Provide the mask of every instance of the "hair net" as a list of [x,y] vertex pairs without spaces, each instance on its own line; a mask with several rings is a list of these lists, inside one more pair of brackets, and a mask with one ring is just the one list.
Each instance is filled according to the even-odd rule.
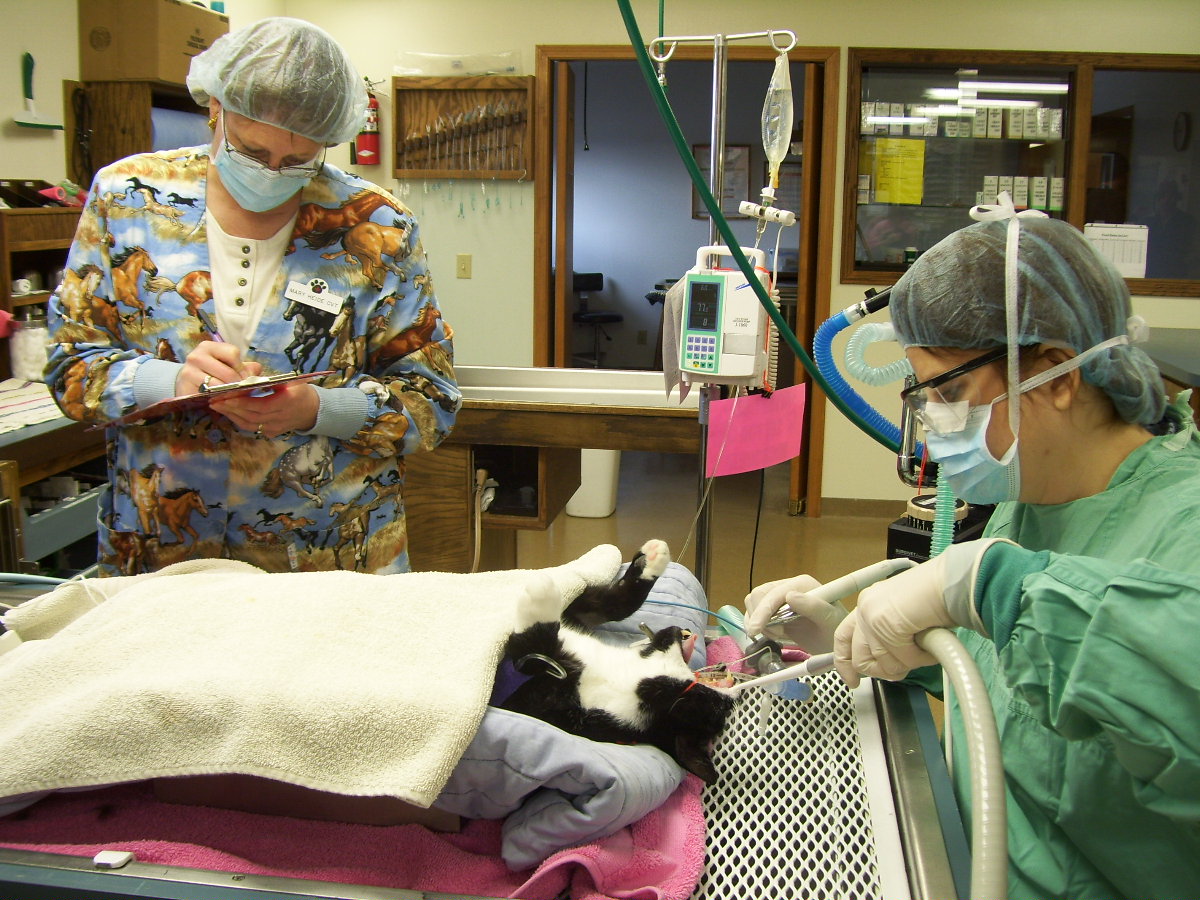
[[367,97],[366,86],[346,53],[328,33],[310,23],[295,18],[278,17],[265,19],[217,38],[210,48],[193,58],[186,83],[194,99],[203,106],[213,97],[234,113],[290,131],[317,142],[331,145],[351,140],[363,127]]
[[[1017,261],[1018,343],[1024,346],[1045,343],[1068,347],[1078,355],[1106,340],[1126,334],[1131,311],[1129,291],[1122,277],[1077,229],[1058,219],[1021,219]],[[1005,275],[1006,225],[1005,220],[975,223],[948,236],[922,255],[894,286],[889,303],[893,324],[902,345],[969,349],[1006,345]],[[1124,343],[1093,354],[1080,366],[1083,379],[1106,392],[1125,421],[1152,424],[1163,416],[1165,401],[1159,369],[1139,347]]]

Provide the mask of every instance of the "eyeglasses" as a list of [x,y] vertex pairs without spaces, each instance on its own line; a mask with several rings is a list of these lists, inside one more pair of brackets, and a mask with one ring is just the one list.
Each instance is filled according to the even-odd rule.
[[223,127],[222,132],[225,148],[230,157],[239,164],[247,168],[288,178],[305,179],[311,179],[320,173],[324,160],[324,150],[321,156],[303,165],[293,165],[274,168],[234,146],[229,139],[230,132],[228,126],[223,117],[224,109],[220,113]]
[[955,399],[956,393],[949,390],[943,391],[942,387],[963,375],[989,364],[1007,358],[1007,347],[999,347],[930,379],[905,389],[901,393],[901,399],[912,411],[927,431],[937,434],[949,434],[961,431],[965,426],[969,409],[969,402]]

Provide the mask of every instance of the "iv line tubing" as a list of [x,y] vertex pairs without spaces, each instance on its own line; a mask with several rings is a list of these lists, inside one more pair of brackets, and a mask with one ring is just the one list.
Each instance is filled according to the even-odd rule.
[[677,152],[719,232],[758,299],[788,345],[817,385],[824,391],[831,403],[867,435],[894,452],[899,451],[899,443],[875,429],[834,391],[769,298],[765,288],[758,280],[712,193],[707,186],[668,101],[659,84],[628,0],[617,0],[634,51],[644,78]]

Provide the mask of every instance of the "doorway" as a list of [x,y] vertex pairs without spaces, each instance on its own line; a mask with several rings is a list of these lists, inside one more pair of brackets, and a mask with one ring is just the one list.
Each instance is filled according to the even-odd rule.
[[[661,308],[650,296],[695,263],[695,248],[708,242],[708,217],[696,204],[688,177],[657,113],[630,46],[556,45],[537,47],[535,146],[535,366],[569,366],[599,346],[608,367],[655,368]],[[781,183],[781,196],[796,204],[797,226],[784,231],[778,253],[785,316],[802,345],[810,346],[818,315],[828,312],[832,271],[839,49],[796,47],[790,53],[794,97],[794,152],[785,163],[793,180]],[[763,97],[777,53],[769,46],[729,46],[727,147],[746,147],[747,199],[757,201],[764,174],[759,121]],[[684,133],[702,162],[708,145],[711,108],[712,47],[681,46],[667,67],[667,94]],[[820,486],[824,403],[808,403],[803,454],[792,466],[790,513],[819,516],[819,490],[810,493],[808,485]],[[574,320],[581,307],[575,275],[605,275],[602,288],[587,295],[588,308],[621,316],[606,323],[607,336],[599,336]],[[809,376],[788,352],[778,380],[780,386],[807,382]],[[737,237],[748,245],[754,242],[754,220],[730,220]],[[760,246],[775,255],[775,230],[772,226]]]

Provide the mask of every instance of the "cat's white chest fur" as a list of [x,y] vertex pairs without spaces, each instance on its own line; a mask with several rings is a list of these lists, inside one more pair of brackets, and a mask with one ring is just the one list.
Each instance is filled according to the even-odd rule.
[[564,649],[584,663],[578,686],[580,703],[584,706],[603,709],[625,723],[638,728],[646,727],[650,717],[640,706],[637,697],[637,686],[643,680],[660,676],[666,676],[690,681],[693,675],[678,646],[644,657],[631,653],[629,648],[609,645],[592,636],[564,627],[558,633]]

